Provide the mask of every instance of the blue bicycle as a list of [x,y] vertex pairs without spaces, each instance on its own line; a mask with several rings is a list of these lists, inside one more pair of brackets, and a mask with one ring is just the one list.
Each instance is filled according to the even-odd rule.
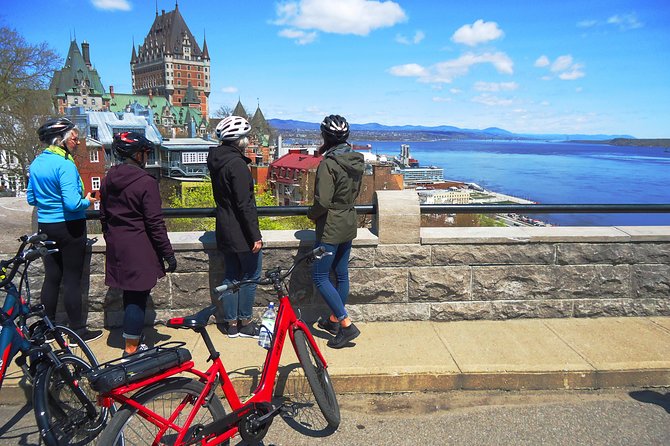
[[[0,261],[0,287],[6,294],[0,317],[0,390],[4,380],[9,363],[19,353],[15,363],[20,366],[27,380],[33,384],[33,409],[40,434],[47,446],[89,444],[105,426],[111,410],[96,405],[96,393],[91,390],[87,380],[82,378],[85,373],[98,365],[97,359],[86,343],[70,328],[55,324],[47,317],[42,304],[30,305],[30,283],[28,277],[28,267],[33,261],[57,251],[44,233],[20,236],[20,246],[15,256],[7,260]],[[18,272],[20,276],[18,288],[13,281]]]

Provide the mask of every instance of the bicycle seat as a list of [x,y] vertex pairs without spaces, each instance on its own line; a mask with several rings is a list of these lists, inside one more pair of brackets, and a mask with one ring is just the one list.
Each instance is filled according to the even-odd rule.
[[167,321],[167,326],[173,328],[198,329],[205,328],[211,316],[215,314],[217,308],[214,304],[191,316],[174,318]]

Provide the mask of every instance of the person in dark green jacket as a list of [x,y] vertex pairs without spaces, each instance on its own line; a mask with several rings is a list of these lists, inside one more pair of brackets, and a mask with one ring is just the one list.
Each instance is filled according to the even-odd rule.
[[[326,345],[335,348],[341,348],[360,335],[360,331],[352,322],[345,307],[349,291],[348,264],[353,240],[357,233],[357,218],[354,203],[359,193],[364,169],[364,158],[362,154],[355,152],[347,142],[349,135],[349,126],[345,118],[338,115],[330,115],[325,118],[320,127],[324,143],[320,149],[323,158],[317,170],[314,191],[314,203],[308,211],[308,217],[316,223],[316,247],[324,247],[329,254],[313,263],[312,278],[317,288],[332,312],[329,317],[322,317],[318,323],[319,327],[335,335]],[[330,279],[330,270],[335,272],[337,283],[333,284]]]

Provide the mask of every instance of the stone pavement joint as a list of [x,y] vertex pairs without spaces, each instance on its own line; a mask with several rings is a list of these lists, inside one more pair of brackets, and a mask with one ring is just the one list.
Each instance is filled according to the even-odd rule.
[[[495,321],[432,322],[428,321],[357,323],[362,333],[353,346],[335,350],[325,346],[331,335],[313,326],[313,334],[329,365],[329,371],[337,393],[375,393],[468,390],[559,390],[628,387],[670,387],[670,317],[601,318],[525,319]],[[240,395],[248,395],[259,378],[266,351],[257,345],[254,339],[229,339],[212,323],[208,330]],[[208,355],[202,339],[191,330],[174,330],[160,325],[148,330],[147,341],[183,341],[190,350],[198,368],[205,369]],[[24,403],[27,390],[19,386],[21,371],[12,363],[0,394],[3,403]],[[112,360],[121,355],[120,334],[115,330],[90,344],[101,362]],[[297,368],[297,359],[290,345],[285,345],[280,373]]]

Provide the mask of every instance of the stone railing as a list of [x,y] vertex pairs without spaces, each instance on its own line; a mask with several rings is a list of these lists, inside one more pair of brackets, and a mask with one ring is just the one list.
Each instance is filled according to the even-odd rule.
[[[379,191],[376,198],[377,213],[372,230],[359,229],[350,264],[351,290],[347,307],[355,320],[373,321],[392,320],[443,320],[662,315],[670,315],[670,227],[506,227],[484,228],[420,228],[419,198],[411,191]],[[213,290],[222,281],[224,264],[215,247],[214,233],[169,233],[179,262],[178,270],[162,279],[153,290],[148,322],[193,313],[216,300]],[[122,318],[121,292],[104,286],[105,240],[100,236],[89,236],[97,239],[91,246],[90,270],[86,271],[88,320],[91,325],[119,326]],[[296,253],[310,249],[314,242],[314,231],[264,231],[264,268],[289,264]],[[305,320],[327,311],[312,284],[307,265],[296,269],[289,286]],[[258,313],[271,297],[268,290],[258,287],[256,302]]]

